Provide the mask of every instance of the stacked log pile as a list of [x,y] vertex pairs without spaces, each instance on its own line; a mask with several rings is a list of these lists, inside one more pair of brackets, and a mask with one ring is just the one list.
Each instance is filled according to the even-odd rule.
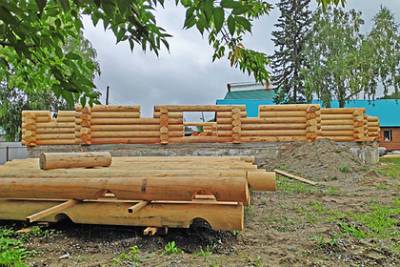
[[76,113],[73,111],[59,111],[57,118],[52,118],[50,111],[22,111],[22,143],[29,146],[40,145],[76,144],[75,133],[75,119]]
[[318,113],[320,109],[319,105],[298,104],[294,105],[286,105],[264,106],[260,106],[259,115],[260,119],[246,119],[242,121],[243,134],[242,141],[255,141],[257,142],[264,141],[268,142],[273,141],[277,142],[282,141],[297,141],[314,140],[318,135]]
[[328,138],[337,141],[362,141],[366,140],[365,129],[365,119],[364,117],[365,109],[361,108],[331,108],[327,109],[321,109],[321,127],[320,138]]
[[[169,105],[155,106],[153,118],[140,118],[140,106],[111,106],[77,107],[75,111],[60,111],[56,119],[51,119],[50,112],[44,111],[24,111],[22,115],[23,119],[23,143],[29,146],[59,144],[147,144],[194,143],[227,142],[231,143],[254,142],[311,141],[317,138],[326,138],[338,141],[362,141],[377,140],[379,133],[379,118],[365,115],[365,110],[360,108],[320,109],[320,105],[306,104],[296,104],[294,105],[276,105],[260,106],[259,118],[251,118],[247,117],[245,106]],[[185,112],[214,112],[216,121],[203,123],[185,122],[183,118]],[[199,135],[191,136],[184,136],[184,126],[201,126],[205,131]]]
[[216,110],[217,131],[221,141],[224,142],[241,143],[242,127],[242,120],[247,117],[246,110],[244,106],[222,106]]
[[366,120],[367,132],[368,138],[370,138],[373,140],[378,140],[380,135],[380,131],[379,118],[374,116],[366,116]]
[[184,134],[183,113],[180,106],[154,106],[154,112],[153,117],[159,120],[159,128],[160,144],[168,144],[170,138],[183,138]]
[[[91,162],[99,167],[98,158],[105,159],[100,166],[108,166],[107,155],[93,154],[81,156],[85,164],[79,162],[79,154],[67,155],[65,160],[62,155],[43,155],[41,165],[50,166],[49,170],[41,170],[37,159],[14,160],[0,167],[0,215],[0,219],[12,220],[31,219],[42,221],[56,221],[60,214],[64,214],[77,223],[86,223],[167,227],[189,227],[195,218],[201,218],[209,222],[214,229],[243,230],[243,206],[250,203],[250,190],[261,191],[275,191],[275,173],[270,173],[257,169],[253,157],[129,157],[113,158],[111,167],[105,168],[87,168],[57,169],[66,166],[71,168],[73,163],[78,167],[89,167]],[[88,205],[96,209],[84,208]],[[110,212],[110,206],[116,210]],[[59,201],[51,207],[55,200]],[[18,206],[15,201],[20,201]],[[134,208],[137,203],[139,207]],[[45,203],[45,207],[40,211]]]

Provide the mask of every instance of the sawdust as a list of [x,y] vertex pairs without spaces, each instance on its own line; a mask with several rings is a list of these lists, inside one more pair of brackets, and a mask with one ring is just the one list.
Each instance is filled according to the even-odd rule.
[[277,159],[265,159],[258,162],[260,166],[268,170],[272,170],[276,168],[286,170],[293,173],[315,181],[331,181],[335,180],[348,181],[357,181],[364,176],[367,171],[369,166],[365,164],[346,147],[338,145],[336,142],[326,139],[322,139],[317,141],[308,143],[302,142],[295,142],[285,145],[280,151]]

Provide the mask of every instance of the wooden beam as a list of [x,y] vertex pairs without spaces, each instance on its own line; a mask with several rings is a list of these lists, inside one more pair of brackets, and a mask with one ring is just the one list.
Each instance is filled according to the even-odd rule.
[[131,213],[135,213],[139,211],[149,204],[151,202],[147,201],[141,201],[132,206],[128,208],[128,212]]
[[[214,230],[243,230],[244,217],[244,206],[240,203],[222,203],[218,202],[208,203],[204,201],[200,203],[193,203],[193,201],[176,203],[170,202],[163,202],[151,203],[145,207],[138,213],[129,214],[126,210],[138,201],[99,200],[87,201],[86,200],[76,205],[64,210],[61,212],[75,223],[86,224],[120,225],[131,226],[137,226],[170,227],[189,228],[195,218],[200,218],[206,220]],[[53,207],[58,204],[62,204],[63,200],[20,200],[0,199],[0,220],[24,221],[26,217],[40,210],[44,210]],[[41,220],[48,222],[57,222],[59,219],[58,213],[54,213]]]
[[26,221],[29,223],[31,223],[42,219],[46,217],[63,211],[79,203],[79,201],[77,200],[72,199],[52,207],[26,217]]
[[287,172],[277,169],[273,170],[278,174],[279,174],[283,176],[297,180],[314,186],[317,185],[317,182],[312,181],[296,175],[291,174]]

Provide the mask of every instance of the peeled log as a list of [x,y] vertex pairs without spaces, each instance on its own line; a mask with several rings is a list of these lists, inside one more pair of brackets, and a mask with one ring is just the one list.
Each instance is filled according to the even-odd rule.
[[140,118],[140,112],[93,112],[92,110],[91,116],[92,114],[92,118]]
[[276,176],[275,172],[264,172],[252,171],[248,171],[247,174],[247,178],[250,189],[254,191],[276,191]]
[[110,152],[86,152],[84,153],[41,153],[39,163],[41,169],[46,170],[54,169],[73,168],[82,168],[103,167],[107,167],[111,165],[112,159]]
[[204,176],[200,177],[190,176],[177,179],[174,177],[158,177],[146,176],[148,177],[129,178],[125,177],[101,178],[75,178],[77,179],[65,178],[50,179],[44,178],[4,178],[0,179],[0,198],[30,198],[53,199],[97,199],[103,197],[105,193],[113,193],[117,199],[124,200],[143,200],[150,201],[157,200],[190,201],[197,194],[211,194],[215,196],[218,201],[231,201],[249,203],[249,194],[246,177],[226,177]]
[[306,115],[306,111],[267,111],[265,112],[260,112],[260,117],[262,118],[266,118],[279,117],[277,118],[284,117],[305,117]]
[[304,111],[308,109],[309,107],[313,107],[316,109],[320,109],[320,105],[304,104],[287,104],[283,105],[272,105],[260,106],[260,111],[296,111],[300,110]]

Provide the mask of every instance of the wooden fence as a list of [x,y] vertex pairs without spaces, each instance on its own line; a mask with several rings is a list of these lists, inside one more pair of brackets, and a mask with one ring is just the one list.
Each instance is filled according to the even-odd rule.
[[[232,143],[255,142],[312,141],[319,138],[327,138],[337,141],[370,141],[377,140],[379,136],[379,118],[365,115],[365,110],[360,108],[328,109],[321,109],[319,105],[306,104],[298,105],[282,105],[260,106],[258,118],[247,118],[245,106],[192,105],[188,106],[178,105],[170,105],[154,106],[153,118],[141,118],[140,113],[140,106],[111,106],[77,107],[75,111],[60,111],[56,118],[52,118],[51,113],[47,111],[23,111],[22,116],[22,143],[28,146],[62,144],[148,144],[228,142]],[[215,112],[215,122],[192,122],[184,121],[184,114],[190,112]],[[189,136],[185,136],[185,127],[196,126],[203,128],[203,132]]]

